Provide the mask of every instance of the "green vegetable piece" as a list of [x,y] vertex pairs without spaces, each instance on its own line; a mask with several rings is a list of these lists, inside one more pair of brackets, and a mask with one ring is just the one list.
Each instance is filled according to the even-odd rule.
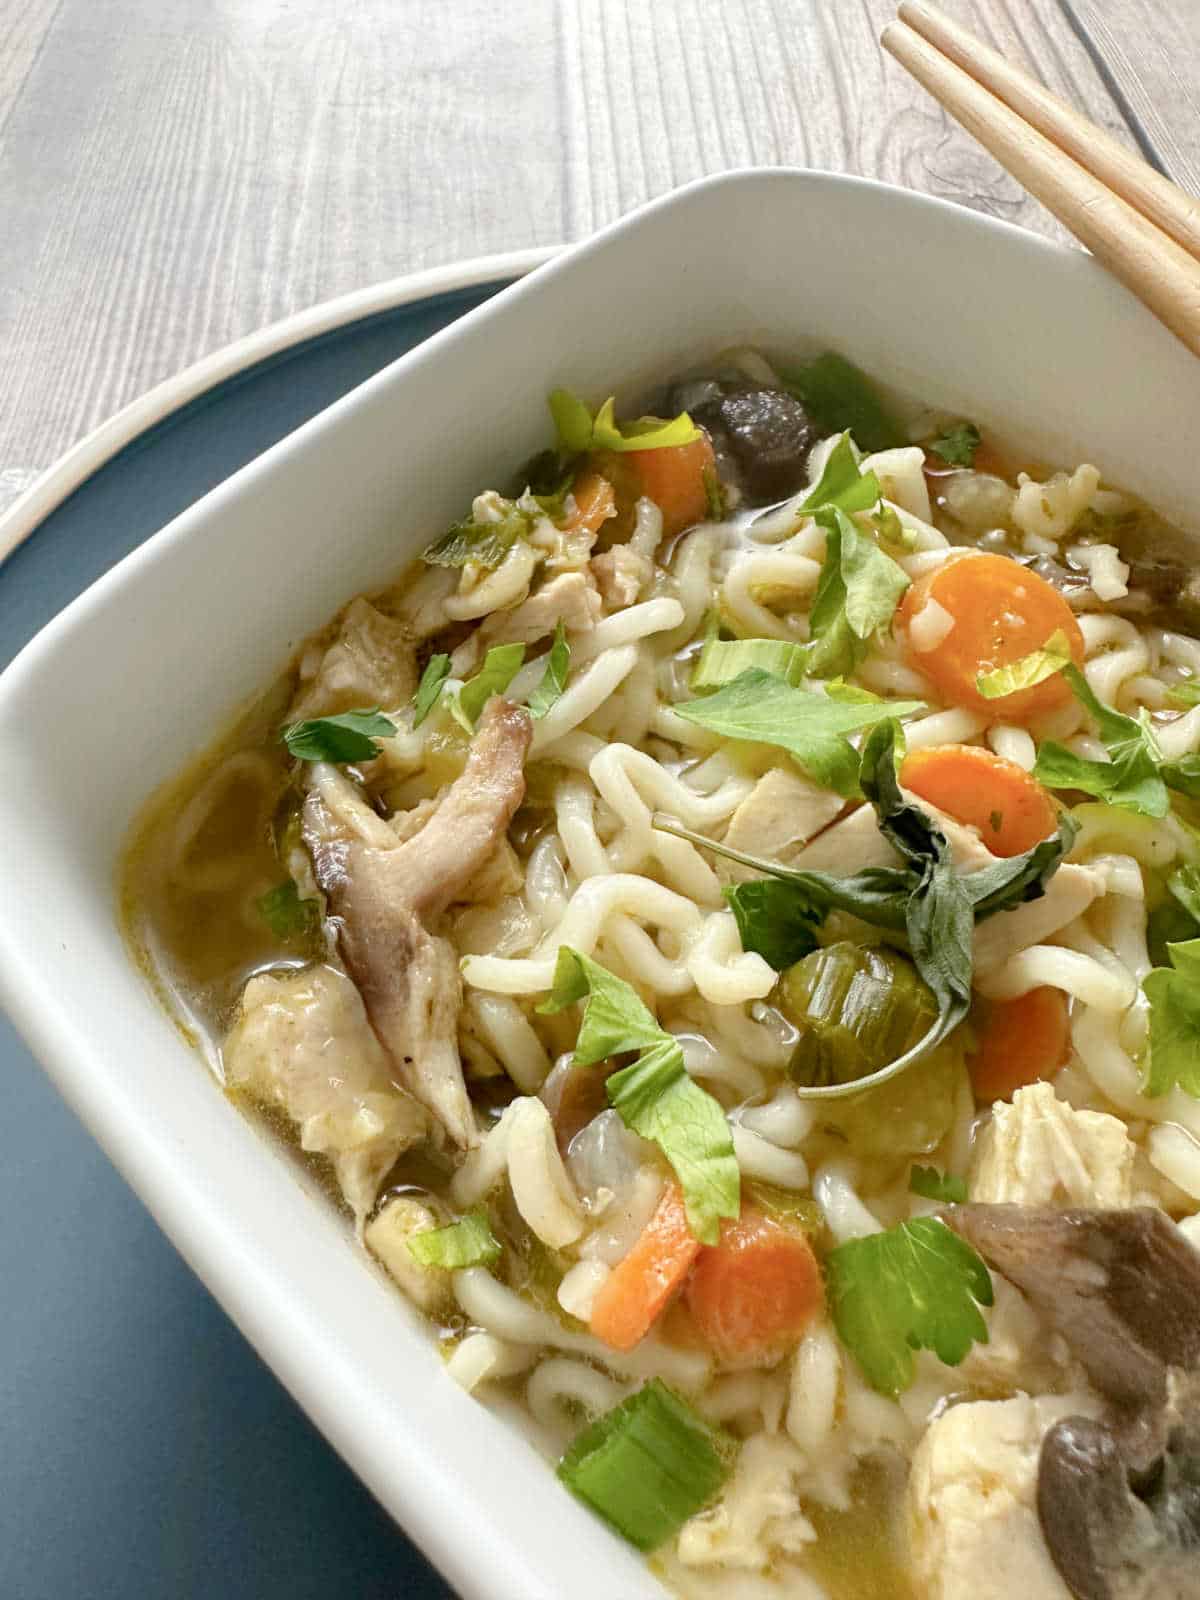
[[846,682],[843,677],[839,676],[824,682],[823,687],[827,697],[840,703],[865,704],[883,704],[883,697],[857,685]]
[[930,1156],[950,1133],[955,1121],[957,1098],[965,1070],[961,1040],[955,1035],[912,1062],[900,1074],[872,1085],[867,1079],[861,1092],[822,1105],[822,1122],[841,1136],[860,1159],[893,1163],[902,1158]]
[[1185,865],[1172,872],[1167,879],[1167,888],[1174,900],[1196,924],[1200,926],[1200,866],[1192,865]]
[[1150,1003],[1149,1052],[1143,1068],[1143,1090],[1149,1097],[1158,1097],[1177,1087],[1193,1098],[1200,1098],[1200,938],[1166,945],[1170,967],[1157,967],[1149,973],[1141,985]]
[[454,1270],[493,1263],[501,1256],[501,1246],[492,1233],[486,1214],[481,1211],[469,1213],[455,1223],[436,1229],[422,1231],[409,1237],[406,1248],[421,1266]]
[[811,1199],[803,1198],[794,1192],[762,1180],[746,1180],[747,1202],[783,1225],[793,1225],[809,1235],[820,1235],[825,1229],[825,1217],[820,1205]]
[[313,932],[319,919],[319,903],[315,900],[301,898],[295,881],[289,877],[256,900],[256,909],[272,933],[281,940],[292,940],[306,937]]
[[789,1074],[798,1082],[811,1085],[850,1084],[869,1077],[914,1047],[932,1027],[938,1011],[932,995],[907,957],[886,946],[860,946],[844,941],[813,951],[784,972],[771,1000],[800,1033],[789,1063]]
[[706,465],[701,473],[709,519],[714,522],[724,520],[726,513],[725,499],[720,480],[715,468]]
[[809,650],[807,673],[816,677],[829,677],[850,672],[866,653],[871,639],[890,627],[899,601],[911,582],[901,567],[879,548],[841,509],[834,507],[815,512],[815,519],[826,531],[826,552],[810,616],[812,640]]
[[883,1232],[838,1245],[826,1258],[827,1284],[834,1323],[843,1344],[852,1353],[873,1389],[894,1398],[910,1386],[914,1373],[914,1350],[930,1349],[947,1365],[958,1366],[974,1343],[988,1343],[988,1329],[978,1307],[992,1305],[994,1296],[988,1269],[974,1250],[937,1218],[918,1218]]
[[1187,709],[1200,703],[1200,679],[1190,679],[1181,681],[1167,690],[1167,698],[1176,706]]
[[460,724],[468,733],[472,732],[482,710],[493,694],[503,694],[523,663],[525,646],[519,643],[495,646],[489,649],[479,672],[463,684],[451,709]]
[[460,569],[471,562],[487,568],[499,567],[518,539],[528,536],[532,528],[533,515],[510,502],[503,516],[499,521],[476,522],[473,517],[456,523],[422,552],[422,559],[430,564]]
[[579,952],[563,944],[559,949],[552,993],[537,1009],[552,1015],[577,1002],[586,1002],[574,1057],[576,1065],[587,1066],[625,1052],[639,1051],[637,1061],[607,1078],[608,1099],[631,1130],[658,1145],[680,1180],[690,1230],[705,1244],[718,1243],[720,1219],[740,1214],[740,1173],[727,1120],[721,1105],[686,1074],[680,1042],[661,1028],[631,986]]
[[565,688],[569,673],[571,654],[564,623],[560,618],[556,628],[553,644],[546,658],[546,668],[540,683],[530,696],[528,703],[529,712],[536,721],[543,718],[560,697]]
[[1174,761],[1165,761],[1160,766],[1159,771],[1163,781],[1169,789],[1193,799],[1200,798],[1200,754],[1192,753]]
[[734,915],[743,949],[761,955],[775,971],[783,971],[817,948],[816,931],[824,917],[824,908],[816,904],[812,896],[797,885],[776,879],[764,878],[726,887],[723,894]]
[[1155,818],[1164,817],[1169,809],[1169,795],[1158,765],[1158,752],[1148,723],[1123,715],[1100,702],[1077,667],[1070,662],[1061,669],[1076,696],[1097,723],[1099,735],[1110,757],[1108,763],[1079,757],[1057,742],[1047,741],[1040,746],[1032,775],[1049,788],[1079,790],[1113,805]]
[[804,645],[770,639],[720,640],[715,634],[707,639],[693,669],[690,684],[692,691],[701,692],[719,688],[739,677],[745,671],[756,669],[772,674],[795,686],[805,674],[807,652]]
[[690,443],[700,437],[700,431],[685,412],[670,420],[644,416],[618,425],[614,415],[615,397],[607,398],[594,417],[580,399],[565,389],[555,389],[549,397],[549,407],[557,431],[559,447],[564,454],[577,454],[592,450],[627,452],[676,447]]
[[910,1175],[910,1192],[933,1201],[954,1204],[966,1203],[967,1198],[967,1184],[961,1177],[943,1173],[936,1168],[929,1166],[913,1165]]
[[282,728],[280,737],[293,757],[302,761],[340,764],[355,763],[375,759],[381,752],[376,739],[396,735],[396,725],[376,707],[298,722]]
[[738,1448],[737,1439],[710,1424],[656,1378],[581,1432],[557,1466],[559,1479],[641,1552],[651,1552],[666,1543],[686,1521],[715,1498],[732,1471]]
[[869,509],[879,501],[881,492],[877,476],[872,472],[862,473],[847,431],[841,438],[827,457],[820,479],[801,505],[800,510],[809,513],[835,507],[847,512]]
[[814,781],[845,796],[857,795],[859,758],[845,736],[889,717],[904,717],[923,709],[922,702],[910,701],[844,704],[790,685],[785,679],[754,667],[706,697],[676,705],[678,714],[724,737],[774,745],[787,750]]
[[866,375],[843,357],[833,352],[826,352],[810,363],[784,374],[784,387],[804,404],[810,415],[825,434],[848,429],[861,449],[874,452],[908,443],[903,430],[889,413]]
[[1015,662],[978,676],[976,680],[976,688],[985,699],[1000,698],[1019,691],[1033,687],[1060,672],[1071,660],[1070,646],[1064,631],[1056,630],[1043,648],[1029,654]]
[[928,449],[951,465],[968,468],[972,466],[976,452],[981,442],[981,432],[972,422],[959,421],[929,443]]
[[413,699],[413,728],[419,727],[435,706],[450,670],[450,658],[448,654],[438,653],[431,657],[424,670]]

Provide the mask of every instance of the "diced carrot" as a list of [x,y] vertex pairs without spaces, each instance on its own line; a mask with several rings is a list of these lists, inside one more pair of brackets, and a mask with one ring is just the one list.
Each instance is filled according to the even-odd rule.
[[823,1287],[817,1259],[804,1236],[750,1208],[744,1208],[739,1218],[723,1225],[720,1244],[702,1249],[687,1287],[686,1300],[700,1334],[719,1361],[728,1366],[768,1366],[796,1342],[823,1303]]
[[977,1099],[987,1101],[1010,1098],[1017,1089],[1055,1075],[1070,1053],[1069,1019],[1066,995],[1054,987],[1039,987],[1011,1000],[994,1002],[986,1007],[979,1029],[977,1049],[967,1062]]
[[914,750],[905,757],[899,774],[902,785],[960,822],[977,829],[990,852],[1004,858],[1024,853],[1056,830],[1058,813],[1047,791],[1019,765],[978,746],[955,744]]
[[645,1336],[681,1286],[702,1246],[689,1229],[681,1190],[676,1184],[669,1184],[649,1222],[626,1257],[614,1269],[595,1297],[590,1323],[592,1333],[611,1348],[627,1352]]
[[[1065,634],[1075,664],[1083,662],[1084,644],[1080,628],[1065,598],[1045,580],[1007,556],[982,552],[950,559],[910,587],[898,608],[898,626],[906,637],[910,662],[929,677],[949,704],[985,712],[1000,721],[1022,721],[1070,702],[1070,687],[1058,673],[1029,688],[987,700],[978,690],[976,678],[1042,649],[1057,631]],[[952,625],[925,648],[918,648],[913,636],[913,622],[932,600],[950,617]]]
[[715,474],[715,459],[712,446],[707,434],[701,432],[699,437],[688,444],[652,450],[630,452],[625,458],[635,470],[639,493],[654,501],[662,512],[664,536],[671,537],[708,516],[708,492],[705,479],[706,472]]
[[565,531],[584,531],[597,534],[605,522],[616,515],[616,497],[612,483],[598,471],[587,471],[577,480],[572,490],[575,507],[574,513],[566,519],[562,525]]

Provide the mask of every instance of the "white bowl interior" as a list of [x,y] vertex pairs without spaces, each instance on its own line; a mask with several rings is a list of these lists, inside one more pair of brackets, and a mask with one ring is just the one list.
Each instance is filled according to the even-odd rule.
[[115,919],[114,865],[130,821],[149,793],[218,732],[236,706],[269,680],[299,641],[350,595],[383,582],[481,489],[546,441],[545,393],[558,382],[593,395],[630,390],[729,343],[829,344],[890,383],[998,425],[1052,460],[1085,459],[1181,521],[1198,515],[1191,451],[1200,433],[1200,366],[1091,260],[952,207],[854,180],[776,171],[709,180],[649,208],[498,297],[363,386],[207,497],[112,572],[43,631],[0,681],[0,826],[15,872],[0,935],[0,995],[62,1089],[175,1241],[337,1447],[465,1595],[501,1600],[660,1595],[647,1570],[566,1495],[522,1439],[454,1387],[409,1309],[348,1242],[346,1228],[295,1166],[224,1100],[131,965]]

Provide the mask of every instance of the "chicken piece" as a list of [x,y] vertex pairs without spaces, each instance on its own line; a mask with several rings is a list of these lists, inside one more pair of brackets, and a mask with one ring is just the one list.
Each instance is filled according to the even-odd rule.
[[511,643],[531,644],[554,633],[560,620],[570,634],[587,633],[593,628],[601,612],[600,596],[591,580],[581,572],[567,572],[554,578],[513,608],[494,612],[485,619],[454,652],[451,659],[451,674],[461,679],[476,670],[488,649],[498,644]]
[[287,717],[291,721],[377,706],[392,710],[410,701],[417,682],[414,652],[404,626],[378,612],[367,600],[359,596],[344,611],[334,640],[317,659],[316,649],[309,649],[302,658],[298,691]]
[[455,1040],[461,990],[456,954],[447,940],[431,934],[425,922],[448,908],[496,849],[524,795],[523,763],[532,731],[527,713],[494,696],[483,711],[465,768],[423,828],[405,843],[367,804],[356,787],[332,765],[315,764],[303,815],[303,834],[336,927],[342,956],[361,993],[374,1031],[391,1058],[394,1074],[435,1113],[457,1144],[472,1146],[478,1138]]
[[[732,815],[724,840],[726,846],[785,865],[792,865],[809,840],[833,823],[845,806],[841,797],[817,786],[791,770],[780,767],[766,773]],[[736,883],[755,876],[754,870],[728,861],[721,863],[722,873]]]
[[654,563],[651,558],[626,544],[616,546],[591,560],[590,567],[606,612],[611,612],[625,608],[635,603],[644,589],[649,586],[654,574]]
[[1097,1206],[1111,1209],[1132,1205],[1135,1149],[1122,1120],[1103,1113],[1076,1109],[1057,1097],[1051,1083],[1038,1082],[1016,1091],[1010,1104],[998,1102],[976,1142],[969,1182],[970,1200],[982,1203],[1014,1202],[1037,1207]]
[[226,1082],[266,1104],[277,1106],[298,1128],[302,1149],[329,1157],[341,1190],[360,1227],[374,1202],[380,1183],[401,1152],[425,1136],[430,1125],[425,1110],[392,1080],[388,1059],[369,1023],[359,992],[345,973],[331,966],[317,966],[279,976],[267,974],[252,978],[243,992],[240,1016],[223,1045]]
[[686,1567],[718,1565],[723,1569],[765,1570],[782,1555],[800,1555],[817,1537],[801,1506],[795,1482],[805,1472],[806,1460],[787,1436],[759,1433],[747,1440],[740,1450],[735,1474],[718,1501],[686,1522],[679,1534],[678,1555]]
[[436,1312],[449,1302],[450,1294],[450,1274],[446,1269],[421,1265],[408,1249],[408,1241],[416,1234],[439,1227],[439,1221],[426,1206],[408,1196],[399,1196],[386,1202],[364,1230],[364,1242],[407,1296],[426,1313]]
[[1094,1398],[1078,1394],[969,1403],[953,1406],[930,1424],[915,1454],[908,1482],[914,1590],[927,1600],[1071,1600],[1070,1592],[1058,1573],[1041,1532],[1037,1509],[1038,1460],[1043,1438],[1052,1424],[1067,1416],[1094,1416],[1098,1408]]
[[1047,883],[1043,896],[1027,902],[1012,910],[999,912],[978,926],[975,936],[975,968],[977,980],[997,971],[1021,950],[1048,940],[1082,914],[1106,888],[1105,874],[1098,868],[1068,863],[1061,866]]

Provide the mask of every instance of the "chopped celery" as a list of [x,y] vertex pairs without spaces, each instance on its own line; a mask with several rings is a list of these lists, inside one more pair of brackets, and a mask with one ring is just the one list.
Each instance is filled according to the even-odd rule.
[[866,1077],[905,1053],[928,1031],[937,1014],[936,1002],[907,957],[885,946],[858,946],[845,941],[812,951],[781,976],[774,1002],[801,1033],[788,1068],[798,1082],[816,1085],[853,1082]]

